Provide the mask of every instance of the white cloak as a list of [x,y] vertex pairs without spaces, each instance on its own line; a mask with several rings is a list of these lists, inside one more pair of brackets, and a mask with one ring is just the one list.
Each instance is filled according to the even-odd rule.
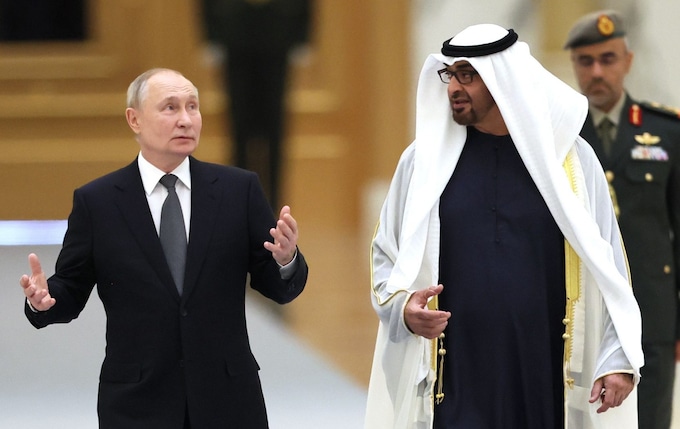
[[[559,227],[580,262],[577,270],[578,299],[570,309],[568,331],[571,337],[565,362],[565,429],[637,428],[636,391],[619,407],[600,414],[595,413],[600,404],[588,404],[592,384],[598,378],[611,372],[631,371],[637,384],[643,362],[640,313],[629,283],[625,253],[609,195],[609,189],[600,164],[590,146],[578,136],[587,110],[586,99],[546,71],[530,54],[527,44],[518,42],[503,52],[483,57],[452,58],[434,54],[426,60],[419,82],[416,120],[416,140],[402,155],[385,201],[372,247],[372,301],[380,320],[369,390],[365,429],[428,429],[432,427],[434,402],[433,395],[435,376],[432,363],[432,342],[411,333],[404,324],[403,307],[412,292],[437,284],[439,271],[439,198],[454,170],[466,139],[466,128],[453,122],[446,92],[436,74],[437,69],[460,60],[468,61],[480,74],[497,103],[520,155]],[[486,25],[481,32],[497,39],[508,33],[499,27]]]

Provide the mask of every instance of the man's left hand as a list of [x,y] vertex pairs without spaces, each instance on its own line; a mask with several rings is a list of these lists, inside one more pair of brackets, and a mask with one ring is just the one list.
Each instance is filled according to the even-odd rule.
[[634,388],[633,375],[625,373],[613,373],[605,376],[596,380],[591,391],[590,403],[595,403],[599,398],[603,404],[597,410],[598,414],[604,412],[611,408],[620,406]]
[[290,206],[285,206],[280,210],[280,215],[275,228],[270,228],[270,233],[274,240],[274,243],[267,241],[264,243],[264,247],[271,252],[273,257],[280,265],[284,266],[291,262],[296,252],[298,236],[298,228],[295,220],[290,213]]

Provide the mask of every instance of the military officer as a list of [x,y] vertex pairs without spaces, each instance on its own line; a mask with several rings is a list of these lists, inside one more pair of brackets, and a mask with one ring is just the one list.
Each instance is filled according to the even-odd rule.
[[594,148],[610,182],[630,267],[634,292],[641,309],[643,325],[643,348],[645,359],[639,391],[638,411],[640,429],[670,429],[678,331],[678,277],[680,262],[677,235],[680,231],[680,113],[676,110],[633,99],[624,88],[624,81],[632,65],[633,53],[628,46],[624,22],[620,13],[607,9],[589,14],[576,21],[569,33],[564,48],[570,50],[573,67],[581,92],[589,99],[589,113],[581,134]]
[[223,49],[226,59],[222,76],[229,107],[226,111],[233,145],[233,161],[235,165],[258,173],[266,194],[272,207],[278,211],[285,165],[286,115],[286,95],[288,91],[293,56],[305,50],[301,49],[310,42],[313,13],[312,0],[201,0],[202,14],[207,39]]

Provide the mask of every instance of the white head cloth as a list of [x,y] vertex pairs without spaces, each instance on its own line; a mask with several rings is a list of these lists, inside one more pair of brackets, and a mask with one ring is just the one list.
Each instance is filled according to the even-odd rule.
[[[574,146],[587,114],[587,99],[546,70],[531,54],[527,44],[518,41],[506,49],[488,56],[450,57],[433,53],[426,60],[419,78],[416,111],[415,163],[404,214],[401,248],[410,249],[398,258],[388,284],[388,290],[408,289],[414,280],[425,251],[427,224],[431,212],[452,174],[466,139],[466,127],[453,122],[446,88],[437,75],[437,70],[460,61],[468,61],[479,74],[498,106],[519,154],[561,231],[597,282],[627,357],[634,368],[642,367],[643,359],[639,344],[632,344],[641,337],[639,311],[627,279],[617,270],[610,243],[601,238],[599,227],[572,190],[562,164],[569,150]],[[508,30],[492,24],[470,26],[450,40],[449,44],[459,46],[473,46],[497,41],[508,35]]]

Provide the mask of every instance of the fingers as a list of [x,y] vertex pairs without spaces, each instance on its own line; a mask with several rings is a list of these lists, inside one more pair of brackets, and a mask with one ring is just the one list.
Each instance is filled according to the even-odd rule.
[[609,390],[605,390],[601,396],[603,397],[602,403],[602,407],[598,408],[598,412],[604,412],[611,408],[620,406],[627,395],[624,395],[620,392]]
[[26,275],[22,275],[19,281],[20,284],[23,289],[27,289],[30,285],[30,278]]
[[286,205],[284,205],[281,209],[280,211],[279,218],[283,218],[286,214],[290,215],[290,207]]
[[297,223],[290,213],[290,206],[284,206],[281,210],[279,219],[277,220],[276,227],[271,229],[270,232],[272,236],[275,240],[282,240],[295,241],[297,240],[298,230]]
[[33,290],[32,287],[25,290],[27,298],[31,305],[35,310],[42,311],[46,311],[55,305],[56,301],[49,293],[46,289],[40,289],[36,291],[33,294],[29,293]]
[[620,406],[634,388],[634,384],[632,375],[628,374],[617,373],[608,375],[600,379],[596,380],[591,391],[591,396],[589,402],[593,403],[600,399],[603,403],[597,410],[598,414],[604,412],[611,408]]
[[443,285],[438,285],[436,286],[431,286],[425,289],[419,290],[413,293],[410,299],[409,304],[417,304],[421,308],[425,308],[430,298],[436,295],[439,295],[443,290]]
[[443,290],[443,285],[440,284],[435,286],[431,286],[424,290],[426,298],[428,299],[436,295],[440,295]]
[[49,293],[48,288],[38,288],[30,279],[30,277],[23,275],[20,279],[20,284],[22,287],[25,295],[33,308],[39,311],[45,311],[52,307],[57,302]]
[[438,337],[444,330],[448,324],[451,313],[446,311],[435,311],[427,309],[427,303],[429,298],[442,292],[444,286],[436,285],[413,293],[409,299],[404,310],[405,323],[412,332],[423,337],[430,339]]
[[291,215],[289,206],[283,206],[280,212],[279,220],[277,222],[277,229],[279,229],[287,236],[297,236],[298,232],[297,222]]
[[601,401],[601,406],[597,409],[597,413],[602,413],[608,410],[612,406],[611,401],[612,396],[613,398],[613,392],[611,391],[608,392],[604,387],[603,379],[598,379],[594,384],[591,390],[591,395],[589,399],[589,403],[594,403],[599,400]]
[[597,379],[594,383],[592,388],[591,391],[591,395],[589,399],[589,403],[593,403],[599,399],[601,394],[604,387],[603,380],[601,379]]
[[31,271],[31,275],[22,275],[19,281],[25,295],[34,309],[41,311],[46,311],[54,305],[56,301],[49,293],[46,278],[42,269],[38,257],[32,253],[28,257],[29,264]]
[[414,311],[407,307],[404,314],[406,324],[413,333],[429,339],[437,338],[444,330],[448,324],[448,320],[450,317],[450,312],[428,310],[419,308],[420,309]]
[[36,254],[32,253],[28,256],[29,265],[31,269],[32,274],[35,276],[35,275],[39,275],[43,273],[40,262]]
[[270,251],[279,264],[285,265],[291,261],[294,256],[298,238],[298,228],[296,220],[290,215],[290,206],[285,206],[281,209],[279,219],[277,220],[276,227],[270,229],[270,234],[275,242],[265,242],[264,247]]

